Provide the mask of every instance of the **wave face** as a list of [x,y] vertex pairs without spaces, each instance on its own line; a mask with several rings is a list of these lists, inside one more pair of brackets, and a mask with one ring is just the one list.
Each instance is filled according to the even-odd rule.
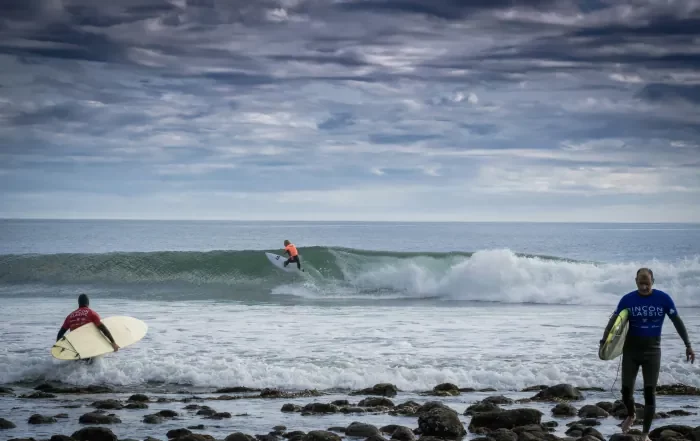
[[181,286],[196,292],[199,299],[255,300],[277,295],[329,300],[366,298],[419,300],[424,299],[476,302],[609,305],[615,303],[621,295],[634,289],[634,275],[638,267],[649,266],[655,271],[656,287],[671,294],[679,306],[700,306],[700,261],[698,257],[672,262],[634,262],[610,264],[571,261],[547,256],[519,255],[507,249],[478,251],[473,253],[405,253],[341,248],[311,247],[302,249],[302,263],[308,273],[304,276],[281,272],[267,261],[263,251],[159,252],[86,254],[0,255],[0,284],[3,295],[12,295],[21,285],[66,286],[81,285],[95,288],[120,287],[127,296],[144,296],[146,291],[161,290],[160,298],[167,299],[169,291]]

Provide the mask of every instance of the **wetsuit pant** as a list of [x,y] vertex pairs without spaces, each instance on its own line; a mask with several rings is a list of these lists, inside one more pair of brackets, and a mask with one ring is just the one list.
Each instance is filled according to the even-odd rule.
[[284,263],[285,268],[289,263],[296,262],[298,269],[301,269],[301,266],[298,254],[297,256],[293,256],[288,258]]
[[634,393],[634,388],[639,369],[641,368],[644,386],[644,398],[643,433],[648,433],[655,413],[655,402],[656,390],[660,369],[661,352],[660,347],[660,337],[643,338],[628,336],[622,355],[622,376],[621,380],[622,386],[621,390],[622,400],[627,410],[628,416],[635,414]]

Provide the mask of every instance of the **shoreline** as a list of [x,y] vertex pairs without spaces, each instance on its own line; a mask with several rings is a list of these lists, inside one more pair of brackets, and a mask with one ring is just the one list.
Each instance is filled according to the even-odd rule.
[[[239,387],[212,388],[206,392],[193,392],[182,387],[176,392],[157,392],[141,386],[141,393],[99,385],[77,387],[54,384],[0,386],[0,428],[0,439],[64,441],[88,439],[92,441],[157,440],[201,441],[206,440],[247,441],[334,441],[345,439],[412,441],[419,438],[425,441],[478,439],[482,441],[551,441],[564,440],[599,441],[621,436],[618,426],[626,412],[619,406],[619,393],[599,388],[579,388],[568,384],[537,385],[517,391],[501,391],[491,388],[479,390],[443,383],[428,391],[402,391],[386,382],[364,390],[304,390],[258,389]],[[657,415],[652,426],[652,440],[700,441],[700,388],[681,385],[660,385],[657,389]],[[638,392],[635,397],[638,406],[644,403]],[[639,425],[634,425],[631,434],[638,433]],[[624,437],[620,441],[633,441],[633,437]]]

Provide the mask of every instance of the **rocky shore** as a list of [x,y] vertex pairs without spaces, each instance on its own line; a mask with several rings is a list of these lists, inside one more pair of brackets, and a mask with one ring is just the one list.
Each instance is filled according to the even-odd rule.
[[[69,441],[125,441],[129,440],[164,441],[339,441],[343,439],[369,441],[427,441],[450,440],[503,441],[635,441],[640,433],[637,424],[628,435],[620,435],[618,425],[627,414],[620,400],[597,400],[607,392],[601,389],[585,389],[566,384],[533,386],[518,392],[500,393],[492,389],[477,390],[446,383],[424,392],[404,392],[389,384],[378,384],[371,388],[357,391],[290,391],[234,387],[196,393],[190,391],[139,393],[120,391],[104,386],[77,387],[47,384],[0,387],[0,438],[12,441],[31,440]],[[654,441],[700,441],[700,389],[679,384],[659,386],[656,416],[650,438]]]

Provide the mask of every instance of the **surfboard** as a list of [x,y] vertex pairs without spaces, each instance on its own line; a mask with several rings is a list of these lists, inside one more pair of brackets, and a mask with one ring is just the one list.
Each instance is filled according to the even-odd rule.
[[286,261],[286,257],[268,252],[264,252],[270,262],[275,266],[284,271],[289,272],[295,272],[300,273],[304,271],[299,271],[295,262],[291,263],[285,267],[284,262]]
[[[94,357],[114,352],[110,342],[93,323],[89,323],[67,333],[51,347],[51,353],[54,358],[62,360],[76,360]],[[106,326],[119,346],[120,350],[139,341],[147,334],[148,326],[144,322],[138,319],[126,316],[113,316],[102,319],[102,323]]]
[[624,344],[629,328],[629,312],[627,309],[623,309],[616,319],[613,326],[606,337],[605,342],[599,349],[599,358],[602,360],[611,360],[621,355],[623,350]]

